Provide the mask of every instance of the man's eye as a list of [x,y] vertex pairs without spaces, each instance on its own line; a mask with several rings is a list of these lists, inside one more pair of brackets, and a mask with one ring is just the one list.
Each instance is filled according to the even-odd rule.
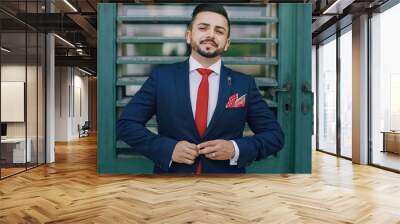
[[216,31],[217,34],[223,35],[225,33],[222,31]]
[[199,27],[199,30],[205,30],[207,28],[205,27]]

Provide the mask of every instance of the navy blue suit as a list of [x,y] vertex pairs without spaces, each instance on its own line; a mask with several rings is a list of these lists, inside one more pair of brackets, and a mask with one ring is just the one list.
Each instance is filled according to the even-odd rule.
[[[259,92],[253,77],[231,70],[222,64],[221,68],[219,90],[216,109],[206,130],[204,138],[200,138],[196,126],[191,106],[189,90],[189,64],[187,60],[183,62],[161,66],[154,69],[150,76],[125,108],[117,123],[117,136],[137,151],[153,161],[155,165],[154,173],[195,173],[199,160],[202,160],[202,173],[245,173],[245,167],[249,165],[256,160],[260,160],[282,149],[284,142],[284,135],[272,112],[268,107]],[[229,164],[229,160],[211,160],[202,155],[198,157],[193,165],[173,163],[169,167],[176,142],[184,140],[194,144],[216,139],[234,140],[237,144],[240,152],[237,164],[233,166]],[[225,108],[228,98],[237,92],[239,96],[247,94],[245,107],[239,108]],[[155,113],[158,125],[158,135],[150,131],[144,126],[147,122]],[[250,137],[242,137],[246,121],[255,135]]]

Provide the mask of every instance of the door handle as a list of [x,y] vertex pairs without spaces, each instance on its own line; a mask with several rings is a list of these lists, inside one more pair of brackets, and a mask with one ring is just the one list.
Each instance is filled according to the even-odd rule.
[[305,81],[302,85],[302,92],[306,94],[311,94],[312,98],[311,97],[311,106],[309,105],[310,103],[307,102],[307,100],[303,100],[302,104],[301,105],[301,110],[303,114],[307,114],[310,110],[310,106],[312,111],[313,101],[313,94],[311,86],[309,82]]
[[306,80],[304,83],[303,81],[302,88],[303,93],[309,93],[313,94],[312,89],[310,83],[309,84]]
[[[287,93],[291,91],[292,87],[291,83],[289,82],[287,82],[282,85],[283,86],[276,88],[271,88],[272,94],[276,96],[276,93],[283,93],[283,92]],[[285,97],[283,105],[283,110],[287,115],[291,110],[291,105],[290,96],[286,97]]]
[[281,87],[275,88],[271,90],[276,93],[277,92],[289,92],[291,89],[291,84],[287,82],[288,83],[283,84],[283,86]]

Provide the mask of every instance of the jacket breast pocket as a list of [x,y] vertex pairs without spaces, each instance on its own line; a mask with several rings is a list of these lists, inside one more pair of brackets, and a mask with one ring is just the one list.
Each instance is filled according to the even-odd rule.
[[224,118],[227,119],[232,123],[245,122],[247,113],[246,107],[240,107],[236,108],[225,108],[225,110],[223,114]]

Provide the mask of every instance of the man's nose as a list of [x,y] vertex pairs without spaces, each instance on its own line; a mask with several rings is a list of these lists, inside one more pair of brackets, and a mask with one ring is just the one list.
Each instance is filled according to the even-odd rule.
[[213,39],[214,39],[215,35],[215,31],[211,29],[207,32],[207,36]]

